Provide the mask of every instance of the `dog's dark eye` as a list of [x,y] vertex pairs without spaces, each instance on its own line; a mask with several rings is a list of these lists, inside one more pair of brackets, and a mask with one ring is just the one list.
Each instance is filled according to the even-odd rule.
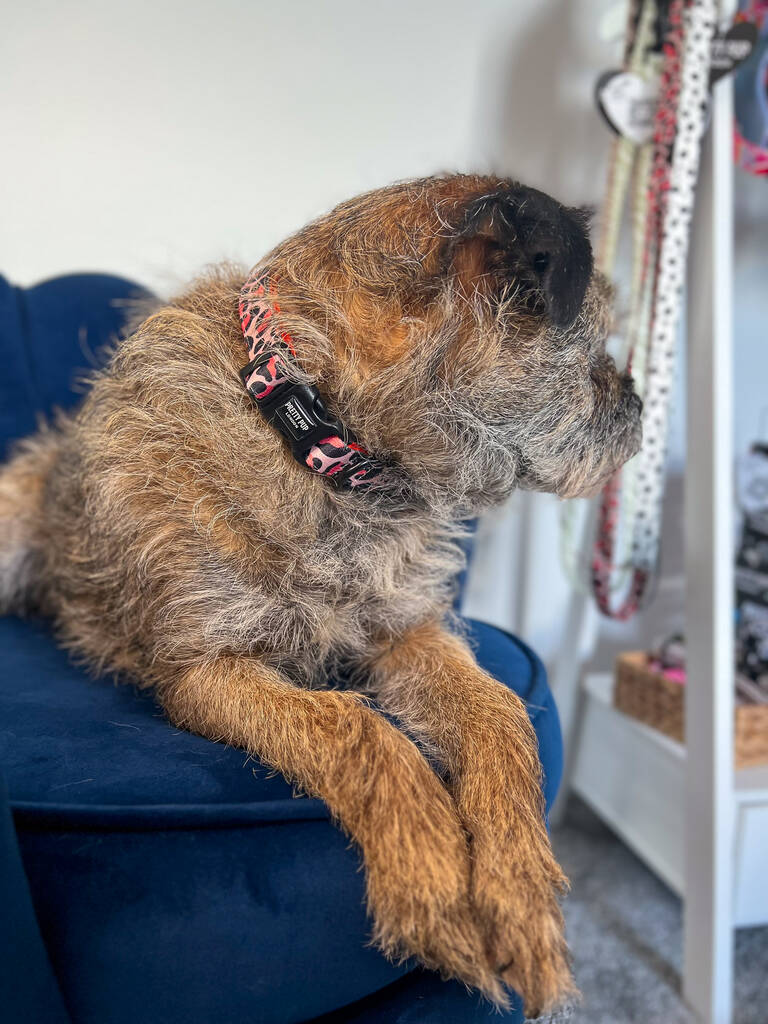
[[548,268],[550,260],[549,252],[538,252],[533,257],[533,267],[538,274],[544,274]]

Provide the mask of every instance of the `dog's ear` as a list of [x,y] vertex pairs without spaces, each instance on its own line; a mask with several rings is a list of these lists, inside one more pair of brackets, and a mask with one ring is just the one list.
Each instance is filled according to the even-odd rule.
[[582,306],[593,268],[593,257],[588,232],[588,214],[586,210],[568,208],[540,191],[520,186],[513,186],[471,199],[464,209],[463,220],[446,248],[445,271],[454,274],[463,290],[479,289],[487,294],[501,294],[511,288],[519,288],[533,308],[540,308],[557,327],[567,327],[573,322]]

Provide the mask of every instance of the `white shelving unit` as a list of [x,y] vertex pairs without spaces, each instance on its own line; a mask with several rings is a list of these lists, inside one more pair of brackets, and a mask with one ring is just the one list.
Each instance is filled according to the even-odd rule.
[[[596,674],[585,676],[580,745],[571,782],[572,787],[653,871],[682,898],[695,901],[697,893],[685,860],[688,829],[684,813],[689,760],[686,747],[613,708],[611,675]],[[764,884],[765,866],[768,861],[768,765],[737,771],[733,791],[733,910],[727,929],[752,926],[768,922],[768,886]]]
[[733,237],[732,82],[726,77],[714,89],[711,129],[703,148],[689,267],[687,328],[686,615],[688,673],[685,748],[613,709],[610,676],[589,676],[582,680],[574,652],[594,616],[585,597],[575,594],[568,617],[562,657],[553,674],[553,685],[562,715],[567,747],[565,792],[570,786],[684,899],[684,997],[705,1024],[732,1024],[733,930],[738,927],[768,923],[768,767],[734,772],[733,517],[732,367]]
[[687,674],[690,682],[686,689],[686,732],[684,958],[683,992],[687,1000],[708,1024],[731,1024],[732,991],[735,793],[733,759],[734,692],[733,451],[733,89],[730,77],[714,90],[711,130],[704,144],[692,243],[688,286],[686,511],[685,528]]

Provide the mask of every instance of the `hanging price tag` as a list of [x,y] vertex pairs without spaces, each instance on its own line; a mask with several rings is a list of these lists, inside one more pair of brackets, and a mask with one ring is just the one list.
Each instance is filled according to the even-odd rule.
[[758,29],[754,23],[746,22],[737,22],[725,34],[720,32],[713,38],[711,56],[710,87],[721,78],[732,72],[749,58],[758,40]]
[[607,71],[599,78],[596,87],[596,100],[598,108],[610,128],[619,135],[639,145],[649,143],[653,136],[654,119],[659,97],[659,81],[657,77],[646,78],[639,74],[629,71]]

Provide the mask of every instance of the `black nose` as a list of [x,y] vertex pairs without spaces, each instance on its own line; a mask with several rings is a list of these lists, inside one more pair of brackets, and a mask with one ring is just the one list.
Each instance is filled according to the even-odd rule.
[[498,216],[490,216],[495,239],[514,256],[515,269],[525,282],[534,286],[543,299],[546,312],[556,326],[563,328],[571,325],[581,309],[593,269],[593,256],[587,228],[588,216],[584,210],[566,207],[550,196],[534,188],[515,184],[505,186],[492,196],[484,195],[467,212],[467,227],[482,220],[486,223],[494,206]]

